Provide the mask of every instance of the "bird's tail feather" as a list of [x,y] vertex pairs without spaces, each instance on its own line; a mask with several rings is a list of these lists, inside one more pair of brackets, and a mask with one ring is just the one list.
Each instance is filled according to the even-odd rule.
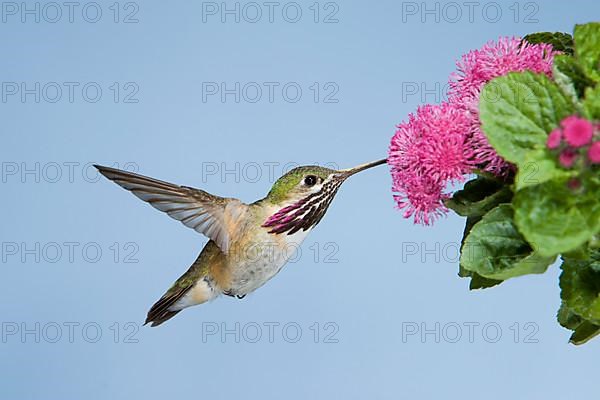
[[209,276],[208,266],[220,261],[221,251],[213,241],[209,241],[195,261],[190,267],[156,303],[149,310],[145,324],[151,323],[152,327],[158,326],[175,316],[178,312],[185,308],[211,300],[219,295],[222,292],[216,288]]
[[151,323],[152,328],[158,326],[175,316],[182,309],[176,310],[171,309],[193,286],[193,283],[188,286],[179,287],[175,290],[170,290],[164,295],[153,305],[149,311],[144,325]]

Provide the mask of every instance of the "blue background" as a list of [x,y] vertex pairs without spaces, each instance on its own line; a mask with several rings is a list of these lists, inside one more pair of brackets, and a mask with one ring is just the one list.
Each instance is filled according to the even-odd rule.
[[[270,23],[264,5],[262,18],[253,24],[254,11],[248,8],[237,24],[234,15],[204,15],[202,2],[146,2],[131,5],[119,3],[118,24],[110,2],[101,2],[102,16],[95,24],[83,19],[81,2],[70,23],[67,16],[51,24],[55,11],[47,8],[37,24],[34,15],[3,13],[0,67],[4,96],[0,105],[2,124],[1,241],[3,246],[0,286],[0,390],[6,399],[62,398],[75,399],[194,397],[201,398],[439,398],[538,399],[585,396],[596,392],[599,339],[578,348],[567,343],[569,335],[554,319],[559,305],[558,268],[554,264],[545,275],[519,278],[490,290],[468,292],[468,281],[457,277],[456,247],[465,221],[453,214],[428,228],[413,225],[394,209],[388,172],[383,166],[354,177],[343,186],[324,220],[306,240],[299,258],[261,289],[242,300],[225,298],[185,311],[158,329],[140,326],[149,307],[194,260],[206,239],[146,205],[108,181],[98,179],[88,163],[134,168],[141,173],[251,202],[265,195],[273,182],[264,163],[272,163],[275,176],[285,172],[285,164],[334,164],[342,168],[384,157],[395,126],[422,102],[437,102],[458,56],[502,35],[521,35],[536,31],[571,31],[574,24],[599,19],[600,3],[590,1],[478,3],[471,20],[466,7],[431,2],[426,5],[396,1],[320,3],[319,23],[315,23],[313,2],[299,2],[303,17],[294,24],[283,19],[281,2]],[[203,97],[203,82],[225,82],[230,88],[250,82],[279,82],[272,103],[266,94],[253,104],[254,92],[241,93],[239,104],[233,95]],[[79,82],[71,103],[65,90],[55,104],[51,85],[37,103],[34,95],[6,94],[24,81],[29,86]],[[291,81],[303,89],[297,103],[284,98],[280,88]],[[92,81],[103,90],[97,103],[83,97],[80,88]],[[238,334],[208,335],[209,328],[237,330]],[[266,323],[278,323],[271,344]],[[137,88],[136,103],[125,102],[125,95]],[[64,242],[78,243],[70,260]],[[323,18],[334,11],[338,23],[324,23]],[[479,324],[469,340],[467,323]],[[316,102],[311,86],[317,81],[320,91]],[[122,23],[131,11],[138,23]],[[69,339],[67,323],[78,324]],[[407,336],[407,329],[417,327],[420,332]],[[114,82],[121,88],[115,103]],[[254,344],[257,325],[263,334]],[[103,251],[97,262],[93,249]],[[294,342],[298,326],[303,336]]]

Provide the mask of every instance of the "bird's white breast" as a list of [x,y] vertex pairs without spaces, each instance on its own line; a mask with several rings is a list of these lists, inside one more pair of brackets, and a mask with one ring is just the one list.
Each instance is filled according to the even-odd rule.
[[252,241],[236,251],[239,254],[229,261],[235,264],[232,269],[233,273],[232,280],[232,293],[239,295],[244,295],[257,289],[278,273],[287,262],[292,258],[297,258],[300,253],[300,246],[310,231],[311,229],[305,231],[301,230],[291,235],[285,234],[269,234],[267,229],[262,230]]

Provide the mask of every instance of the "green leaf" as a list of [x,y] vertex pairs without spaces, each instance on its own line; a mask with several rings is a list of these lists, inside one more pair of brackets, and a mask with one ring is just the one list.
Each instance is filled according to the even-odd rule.
[[573,39],[571,35],[567,33],[559,32],[541,32],[537,33],[533,33],[526,36],[522,39],[532,44],[544,43],[551,44],[554,50],[563,52],[569,54],[573,54]]
[[480,275],[475,272],[471,272],[471,280],[469,286],[469,290],[473,290],[482,289],[493,287],[498,285],[504,281],[502,280],[492,279],[486,278]]
[[551,180],[576,176],[576,171],[564,169],[557,165],[557,157],[545,149],[536,149],[526,153],[522,163],[519,165],[514,184],[517,191],[530,186],[538,185]]
[[500,181],[483,177],[479,177],[467,182],[462,190],[456,192],[453,197],[445,201],[445,205],[460,215],[470,217],[481,216],[499,204],[510,202],[512,198],[512,192],[509,186],[504,184]]
[[600,84],[594,87],[588,87],[585,91],[585,97],[583,101],[583,107],[586,118],[593,120],[600,120]]
[[590,257],[590,250],[589,246],[585,245],[577,248],[573,250],[568,252],[564,252],[562,255],[563,258],[567,258],[575,260],[588,260]]
[[[459,262],[459,271],[458,275],[461,277],[471,277],[469,288],[471,290],[487,288],[495,286],[503,282],[502,280],[498,280],[486,278],[480,275],[475,272],[467,270]],[[480,215],[475,217],[467,217],[462,239],[461,244],[461,252],[464,245],[464,242],[470,231],[475,224],[481,220]]]
[[588,341],[600,333],[600,326],[593,323],[582,318],[571,310],[564,302],[562,302],[557,317],[559,323],[564,327],[573,331],[574,331],[570,339],[570,342],[576,345],[582,344]]
[[572,101],[576,101],[578,97],[583,97],[586,88],[595,85],[594,81],[587,77],[582,68],[574,57],[566,55],[557,55],[554,57],[553,72],[553,76],[554,80],[563,91],[571,97]]
[[560,324],[564,327],[568,329],[574,330],[582,323],[583,319],[575,313],[568,307],[564,301],[562,301],[559,310],[557,314],[557,319]]
[[516,164],[523,163],[527,152],[536,148],[544,148],[548,133],[557,126],[562,119],[574,112],[574,106],[571,101],[554,82],[544,75],[526,71],[519,73],[511,73],[505,76],[496,78],[486,84],[482,91],[479,105],[482,128],[491,145],[505,159]]
[[585,73],[596,82],[600,82],[600,23],[595,22],[583,25],[576,25],[574,30],[575,54]]
[[580,260],[565,258],[561,266],[562,272],[560,277],[561,299],[570,311],[583,319],[595,324],[600,325],[600,252],[595,251],[588,260]]
[[556,257],[543,257],[536,253],[518,232],[513,221],[513,210],[509,204],[502,204],[492,210],[474,225],[464,242],[461,254],[460,262],[463,268],[476,273],[486,278],[503,280],[527,274],[543,273]]
[[575,329],[570,339],[570,342],[576,345],[583,344],[590,340],[596,336],[600,333],[600,326],[592,323],[588,321],[582,321]]
[[534,186],[529,186],[517,192],[514,197],[513,204],[515,211],[515,221],[519,230],[531,245],[543,256],[553,256],[576,249],[591,239],[594,234],[600,230],[600,187],[590,179],[582,182],[583,190],[573,191],[567,187],[567,179],[558,179]]

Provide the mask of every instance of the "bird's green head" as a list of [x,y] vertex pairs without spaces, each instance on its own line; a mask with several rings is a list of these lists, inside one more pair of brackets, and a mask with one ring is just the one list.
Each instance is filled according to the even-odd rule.
[[266,200],[273,204],[281,204],[290,201],[299,200],[319,190],[325,181],[333,177],[338,171],[324,167],[312,166],[304,166],[293,169],[278,179],[274,184],[267,196]]
[[336,170],[318,166],[302,166],[292,170],[277,180],[264,200],[281,208],[264,222],[262,226],[271,228],[270,232],[278,234],[285,232],[292,234],[301,229],[306,230],[315,226],[322,218],[341,184],[350,176],[356,173],[386,162],[386,159],[362,165],[353,168],[341,170]]

